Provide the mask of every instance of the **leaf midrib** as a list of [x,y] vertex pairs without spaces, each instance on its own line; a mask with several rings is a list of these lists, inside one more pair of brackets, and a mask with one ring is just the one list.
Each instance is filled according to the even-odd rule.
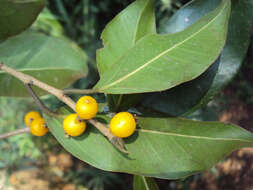
[[108,89],[108,88],[117,84],[133,75],[147,66],[151,63],[163,56],[163,55],[176,48],[187,41],[194,37],[194,36],[198,34],[205,29],[216,20],[216,18],[220,16],[223,12],[227,5],[228,4],[224,3],[224,7],[221,9],[220,13],[216,16],[207,24],[203,26],[200,30],[193,34],[189,36],[189,37],[182,41],[176,44],[170,48],[163,52],[158,55],[149,61],[145,63],[141,66],[135,70],[119,79],[115,81],[110,84],[99,89],[101,91]]
[[215,137],[199,136],[190,135],[182,134],[167,132],[158,131],[143,129],[136,129],[136,131],[147,133],[157,134],[159,135],[174,136],[188,138],[198,139],[213,140],[218,141],[216,140],[223,141],[235,141],[248,142],[253,143],[253,138],[252,136],[252,141],[248,140],[239,139],[233,138],[225,138]]

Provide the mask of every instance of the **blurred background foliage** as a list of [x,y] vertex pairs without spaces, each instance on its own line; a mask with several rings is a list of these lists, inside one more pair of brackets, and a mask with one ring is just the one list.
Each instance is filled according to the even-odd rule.
[[[104,1],[94,0],[59,0],[51,1],[47,0],[47,6],[43,12],[40,16],[38,20],[34,25],[35,28],[40,30],[51,35],[59,37],[64,37],[66,36],[74,41],[86,51],[90,56],[94,58],[96,49],[102,47],[100,39],[100,35],[102,31],[108,22],[115,16],[128,5],[134,1],[132,0],[114,0],[110,1],[108,0]],[[158,29],[161,23],[165,20],[169,18],[180,6],[188,1],[170,0],[161,0],[159,1],[155,1],[156,7],[156,13]]]
[[[0,141],[0,170],[6,171],[10,178],[5,183],[13,184],[13,172],[35,167],[40,169],[37,174],[41,174],[42,171],[49,176],[55,176],[46,178],[52,182],[43,189],[64,189],[63,184],[69,185],[75,189],[85,190],[86,189],[98,190],[115,189],[131,189],[132,179],[130,175],[124,174],[117,174],[96,169],[83,163],[67,154],[55,140],[51,135],[40,138],[33,137],[29,134],[24,134]],[[32,26],[32,30],[39,31],[49,35],[61,38],[69,38],[78,44],[90,56],[90,62],[94,62],[95,58],[96,49],[101,48],[100,34],[108,22],[118,13],[134,0],[106,0],[102,1],[96,0],[47,0],[46,7]],[[4,97],[0,99],[0,133],[5,133],[20,128],[24,127],[23,117],[27,111],[34,110],[38,110],[31,99],[12,99]],[[253,74],[253,66],[247,63],[252,61],[253,48],[251,48],[240,72],[231,84],[229,89],[234,89],[236,98],[246,104],[253,104],[253,87],[251,82]],[[160,0],[155,2],[157,23],[157,31],[166,20],[170,18],[172,14],[190,0]],[[191,117],[203,120],[214,120],[219,117],[217,113],[221,112],[224,106],[231,103],[226,93],[221,93],[217,98],[208,105],[208,109],[204,108],[194,113]],[[166,189],[174,190],[178,189],[182,190],[189,189],[190,183],[199,179],[202,175],[196,175],[181,181],[170,181],[158,180],[158,184]],[[86,79],[77,81],[73,86],[77,88],[88,88],[95,84],[98,75],[92,65],[91,67],[93,74]],[[55,97],[47,96],[42,99],[55,110],[62,105]],[[60,166],[56,164],[60,158],[59,164],[64,159],[70,161],[65,168],[66,163]],[[98,96],[99,102],[104,102],[104,96]],[[215,169],[210,172],[216,173]]]

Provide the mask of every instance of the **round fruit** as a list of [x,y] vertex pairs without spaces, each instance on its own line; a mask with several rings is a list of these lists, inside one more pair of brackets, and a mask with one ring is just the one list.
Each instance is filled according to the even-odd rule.
[[136,128],[136,123],[135,119],[132,114],[131,114],[127,112],[120,112],[114,116],[110,122],[110,129],[111,133],[117,137],[123,138],[128,137],[133,134]]
[[38,118],[34,120],[33,120],[30,126],[30,130],[33,135],[38,136],[44,136],[49,130],[46,124],[44,119],[42,118]]
[[80,121],[80,119],[77,114],[71,114],[69,115],[64,119],[63,124],[64,131],[69,135],[72,136],[80,136],[86,129],[86,125],[84,121]]
[[33,111],[29,112],[25,115],[25,116],[24,120],[26,125],[29,126],[31,125],[32,121],[37,119],[42,118],[39,112]]
[[92,118],[97,114],[98,110],[98,105],[95,99],[90,96],[83,96],[77,101],[76,106],[76,111],[78,115],[81,119],[83,119],[87,120]]

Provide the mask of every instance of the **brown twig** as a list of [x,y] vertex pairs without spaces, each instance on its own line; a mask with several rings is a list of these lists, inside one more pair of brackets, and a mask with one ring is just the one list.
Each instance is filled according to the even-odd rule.
[[2,134],[0,136],[0,140],[11,137],[11,136],[15,136],[20,134],[29,133],[30,133],[30,128],[26,127],[25,128],[19,129],[8,133]]
[[[35,85],[36,86],[42,89],[55,96],[75,111],[76,104],[75,103],[72,99],[64,94],[63,91],[49,85],[40,81],[33,77],[22,73],[5,65],[1,62],[0,63],[0,69],[20,80],[25,84]],[[116,137],[111,133],[108,127],[107,127],[103,124],[93,119],[88,120],[88,122],[89,122],[97,128],[103,135],[107,137],[109,141],[113,143],[119,150],[125,153],[127,153],[124,146],[123,140]]]
[[96,94],[101,92],[96,91],[98,90],[88,89],[64,89],[63,92],[65,94]]
[[6,72],[22,81],[25,84],[29,84],[37,86],[42,89],[55,96],[60,100],[66,104],[74,110],[75,110],[75,103],[72,99],[67,96],[63,94],[62,90],[60,90],[47,84],[42,82],[31,76],[24,74],[9,67],[0,62],[0,69]]
[[25,86],[30,95],[33,97],[34,101],[42,111],[48,115],[55,117],[61,116],[60,115],[52,111],[47,107],[44,104],[36,94],[33,90],[30,84],[25,84]]

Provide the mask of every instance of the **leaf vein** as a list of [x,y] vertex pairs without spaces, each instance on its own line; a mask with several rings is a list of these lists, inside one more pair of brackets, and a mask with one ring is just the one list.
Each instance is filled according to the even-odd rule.
[[179,134],[167,132],[156,131],[144,129],[136,129],[136,131],[147,133],[159,134],[161,135],[174,136],[188,138],[200,139],[213,140],[218,141],[216,140],[225,141],[235,141],[250,142],[252,143],[253,141],[249,140],[238,139],[234,138],[225,138],[215,137],[199,136],[189,135],[183,134]]

